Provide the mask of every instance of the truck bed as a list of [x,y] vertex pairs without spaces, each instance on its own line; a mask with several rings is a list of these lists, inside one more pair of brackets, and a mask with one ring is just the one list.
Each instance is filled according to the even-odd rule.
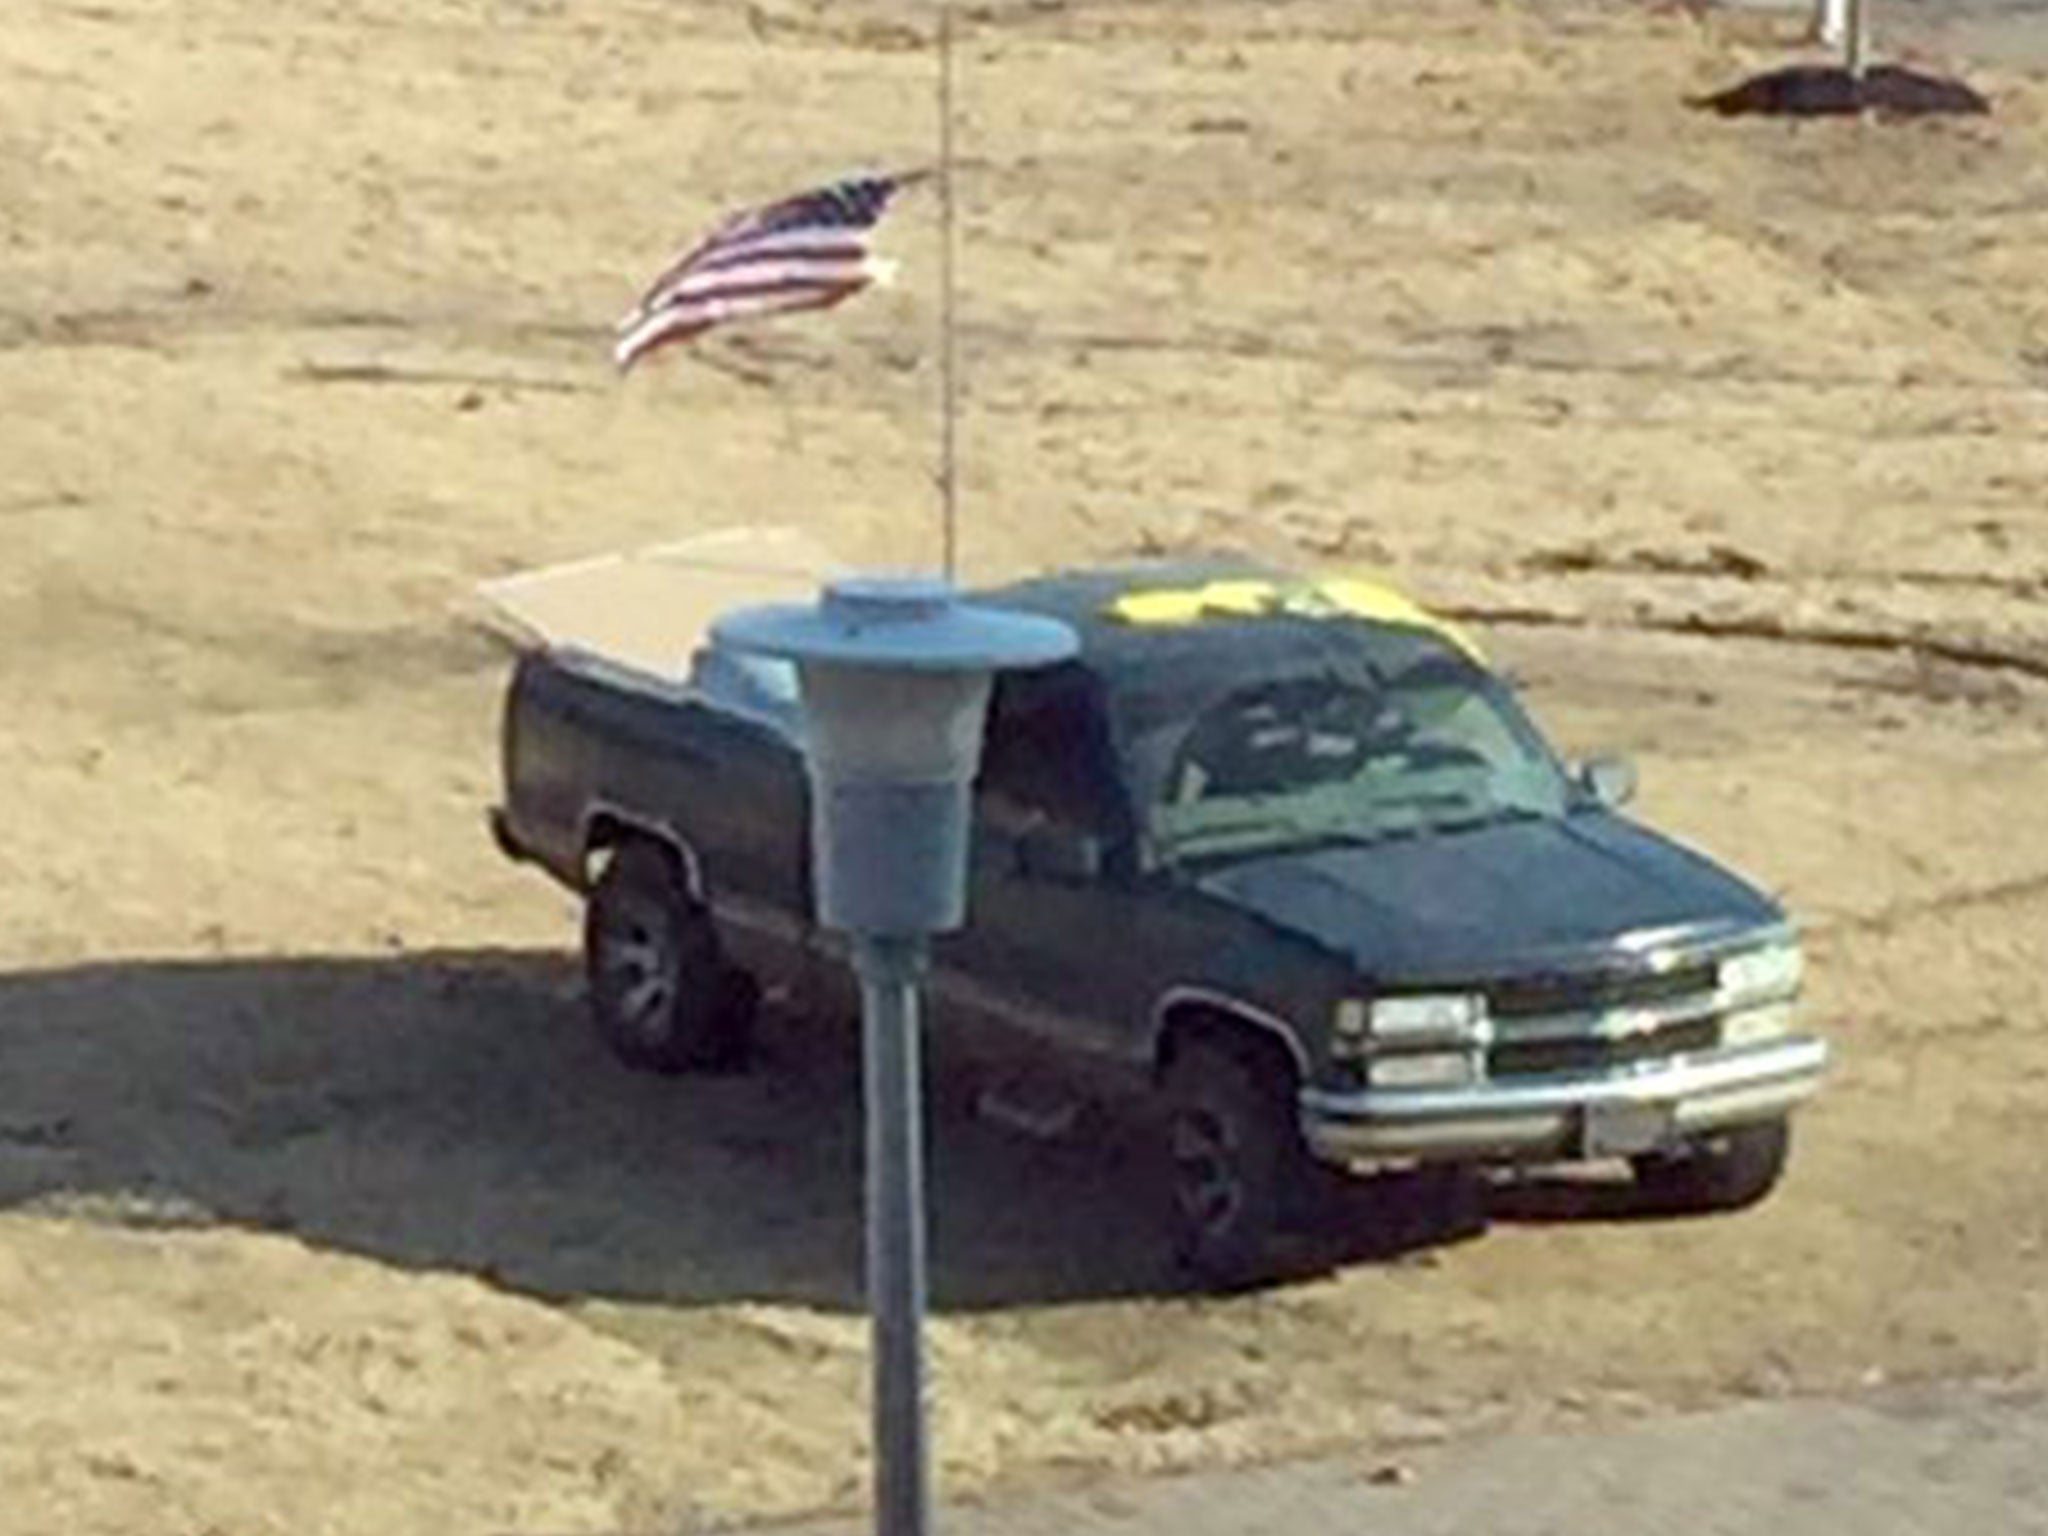
[[[516,665],[505,708],[502,735],[504,798],[498,817],[499,840],[579,893],[590,885],[592,854],[633,832],[657,838],[678,849],[692,894],[710,901],[721,920],[789,929],[808,908],[804,836],[808,805],[793,677],[779,664],[723,657],[694,665],[686,678],[670,678],[563,647],[524,652]],[[699,861],[718,870],[717,890],[708,890]]]

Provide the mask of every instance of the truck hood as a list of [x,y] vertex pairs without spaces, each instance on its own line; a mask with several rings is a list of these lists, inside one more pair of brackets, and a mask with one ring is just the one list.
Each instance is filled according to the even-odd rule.
[[1785,922],[1782,910],[1754,887],[1695,852],[1612,813],[1587,811],[1556,820],[1526,820],[1446,834],[1265,856],[1208,871],[1195,882],[1203,892],[1339,954],[1376,982],[1405,985],[1483,981],[1627,949],[1630,938],[1652,932],[1671,942],[1706,942]]

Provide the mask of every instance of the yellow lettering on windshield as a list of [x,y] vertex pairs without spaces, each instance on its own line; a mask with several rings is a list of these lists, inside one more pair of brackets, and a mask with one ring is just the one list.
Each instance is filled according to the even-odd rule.
[[1280,583],[1262,580],[1225,580],[1188,588],[1141,590],[1124,593],[1107,605],[1110,616],[1134,625],[1167,627],[1193,625],[1211,617],[1255,617],[1271,615],[1318,618],[1353,617],[1400,627],[1418,628],[1439,636],[1482,666],[1485,654],[1463,628],[1434,614],[1388,584],[1362,577],[1334,577],[1312,582]]

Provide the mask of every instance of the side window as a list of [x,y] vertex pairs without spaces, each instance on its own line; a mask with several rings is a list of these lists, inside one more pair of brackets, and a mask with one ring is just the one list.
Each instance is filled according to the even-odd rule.
[[801,704],[795,666],[789,661],[733,652],[709,644],[692,654],[689,682],[708,701],[720,707],[764,719],[793,740],[801,735]]
[[983,814],[1000,825],[1017,829],[1043,820],[1093,831],[1106,831],[1115,806],[1112,769],[1086,676],[1063,667],[1047,673],[1018,674],[998,679],[991,707],[979,787]]

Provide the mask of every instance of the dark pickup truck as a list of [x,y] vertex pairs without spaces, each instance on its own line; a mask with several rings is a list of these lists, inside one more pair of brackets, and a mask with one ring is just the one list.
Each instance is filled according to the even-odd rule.
[[[1733,1209],[1764,1197],[1786,1165],[1789,1114],[1823,1076],[1826,1044],[1793,1027],[1802,953],[1783,910],[1736,875],[1620,814],[1633,776],[1613,760],[1568,771],[1467,637],[1387,588],[1356,580],[1312,580],[1236,562],[1158,564],[1056,575],[974,594],[980,602],[1065,619],[1082,637],[1078,660],[1001,679],[992,702],[976,811],[969,928],[939,944],[929,988],[935,1042],[977,1041],[964,1059],[998,1063],[1077,1102],[1145,1105],[1172,1194],[1163,1204],[1187,1260],[1219,1275],[1251,1268],[1320,1165],[1347,1169],[1607,1160],[1627,1166],[1657,1209]],[[585,942],[594,1021],[621,1059],[663,1072],[732,1059],[742,1048],[763,983],[826,1015],[853,996],[843,952],[811,923],[807,796],[794,677],[787,666],[704,647],[673,680],[554,647],[519,660],[503,724],[505,800],[492,817],[500,846],[588,897]]]

